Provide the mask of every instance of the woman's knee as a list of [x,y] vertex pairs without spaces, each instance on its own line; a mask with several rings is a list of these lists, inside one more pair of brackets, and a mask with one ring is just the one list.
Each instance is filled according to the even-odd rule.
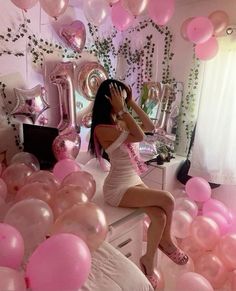
[[146,208],[147,211],[146,212],[148,215],[150,219],[153,223],[157,223],[160,224],[160,223],[165,225],[166,224],[167,216],[165,210],[159,207],[149,207],[151,208]]

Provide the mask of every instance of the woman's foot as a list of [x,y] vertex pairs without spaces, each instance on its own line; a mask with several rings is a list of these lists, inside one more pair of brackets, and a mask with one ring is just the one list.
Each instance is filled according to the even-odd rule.
[[142,271],[151,284],[155,291],[156,286],[157,287],[159,282],[158,279],[157,275],[154,273],[153,262],[152,262],[146,257],[144,256],[140,258],[140,266]]
[[188,262],[189,258],[187,254],[183,251],[177,247],[172,243],[162,244],[164,243],[160,244],[159,245],[159,249],[166,255],[175,263],[179,265],[184,265]]

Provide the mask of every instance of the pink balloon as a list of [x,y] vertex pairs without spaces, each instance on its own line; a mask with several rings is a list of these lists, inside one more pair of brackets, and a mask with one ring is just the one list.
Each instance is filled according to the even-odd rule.
[[132,15],[137,16],[143,13],[146,9],[148,4],[148,0],[121,0],[121,2],[124,8],[129,10]]
[[218,226],[215,221],[214,221],[210,218],[202,216],[197,216],[193,221],[191,225],[190,232],[194,240],[196,245],[197,245],[203,250],[213,250],[220,238],[220,231]]
[[20,201],[26,199],[30,199],[32,198],[39,199],[45,202],[49,205],[51,206],[52,202],[53,199],[55,195],[51,188],[46,183],[38,182],[34,182],[24,185],[17,193],[15,199],[15,201]]
[[236,290],[236,270],[232,272],[231,285],[231,290]]
[[65,185],[65,186],[61,188],[55,193],[55,197],[53,201],[52,209],[54,214],[54,218],[55,220],[67,210],[71,208],[73,206],[78,203],[85,203],[89,201],[87,196],[83,191],[81,187],[76,185]]
[[172,235],[178,238],[184,238],[188,236],[189,234],[191,224],[193,219],[189,213],[185,211],[181,210],[175,210],[173,213],[173,219],[171,229]]
[[25,248],[25,253],[26,257],[35,249],[38,244],[44,240],[46,235],[48,234],[51,227],[53,223],[53,214],[51,209],[44,201],[37,199],[26,199],[28,200],[23,200],[13,205],[8,211],[4,219],[4,222],[11,225],[17,229],[21,234],[24,240]]
[[180,276],[177,282],[175,289],[177,291],[183,290],[200,291],[214,291],[213,287],[211,285],[208,280],[201,275],[194,272],[187,272]]
[[213,25],[214,31],[214,35],[216,36],[220,34],[229,24],[229,18],[228,14],[225,11],[219,10],[212,12],[208,17],[212,23]]
[[191,41],[196,44],[198,44],[206,42],[212,36],[213,32],[213,26],[210,20],[206,17],[198,16],[200,17],[196,17],[190,21],[187,27],[187,36],[189,39]]
[[195,51],[196,57],[200,59],[201,60],[208,60],[214,58],[218,52],[219,48],[218,42],[216,38],[217,37],[211,37],[211,38],[206,41],[206,42],[198,44],[195,47]]
[[84,284],[88,277],[91,267],[91,256],[87,246],[82,239],[72,234],[59,234],[51,237],[39,245],[30,258],[26,268],[26,274],[30,289],[36,291],[69,290],[79,290],[82,285]]
[[37,172],[35,172],[30,176],[28,177],[26,182],[28,183],[39,182],[47,184],[49,188],[53,191],[59,188],[60,184],[59,180],[50,172],[45,170],[41,170]]
[[211,189],[209,183],[204,179],[200,177],[194,177],[190,179],[189,179],[185,186],[185,189],[187,194],[191,199],[199,202],[203,202],[208,200],[211,196]]
[[6,199],[7,195],[7,186],[3,179],[1,177],[0,179],[0,197],[4,199]]
[[105,239],[107,234],[108,228],[106,218],[104,212],[96,204],[89,202],[85,203],[75,204],[71,209],[69,209],[63,213],[60,217],[58,217],[54,224],[52,228],[52,234],[63,233],[72,233],[83,239],[86,243],[91,251],[93,251],[97,249]]
[[64,159],[59,161],[54,165],[53,169],[53,173],[56,178],[61,182],[67,175],[73,172],[75,172],[81,170],[81,168],[80,166],[75,160],[71,159]]
[[194,260],[196,260],[200,256],[202,255],[204,251],[196,244],[194,238],[192,236],[188,236],[181,241],[180,245],[181,249],[182,249]]
[[197,216],[198,212],[198,207],[196,203],[194,201],[184,197],[180,197],[175,200],[175,210],[182,210],[187,212],[193,218]]
[[52,0],[54,1],[48,0],[39,0],[42,8],[49,16],[56,18],[62,14],[64,13],[68,6],[69,2],[69,0]]
[[92,23],[97,26],[98,26],[105,22],[109,14],[109,6],[106,0],[88,0],[83,2],[83,11],[88,21]]
[[224,284],[226,281],[228,276],[228,272],[221,260],[215,255],[212,253],[207,253],[202,256],[198,258],[195,262],[194,267],[195,265],[195,272],[199,273],[200,274],[208,280],[214,288],[221,288]]
[[191,18],[187,18],[182,24],[180,29],[180,33],[183,39],[187,41],[189,41],[188,35],[187,34],[187,30],[188,24],[192,21],[194,17],[189,17]]
[[207,200],[203,205],[202,212],[204,216],[207,212],[217,212],[224,216],[227,220],[229,224],[232,220],[231,216],[230,218],[229,210],[225,205],[224,203],[216,199],[210,198],[212,199]]
[[26,291],[26,286],[24,278],[23,273],[7,267],[4,267],[0,266],[0,290],[9,291],[13,291],[11,290],[18,291]]
[[96,183],[92,175],[89,173],[85,171],[78,171],[76,172],[70,173],[70,174],[66,176],[62,182],[62,186],[69,185],[77,185],[81,187],[86,195],[87,195],[89,200],[91,200],[95,194],[96,188]]
[[121,4],[121,2],[118,2],[114,4],[111,9],[111,17],[113,25],[115,26],[117,30],[122,31],[127,30],[131,25],[134,20],[134,18],[132,14],[126,10],[125,10]]
[[222,238],[219,243],[218,247],[218,251],[220,259],[221,259],[226,267],[231,270],[236,269],[236,233],[232,234],[228,234],[223,237]]
[[24,242],[22,237],[18,230],[8,224],[0,223],[0,266],[7,267],[15,269],[19,268],[22,262],[24,254]]
[[66,43],[66,44],[74,50],[80,53],[81,53],[84,47],[86,39],[86,30],[84,25],[81,21],[77,20],[76,20],[71,23],[71,24],[61,26],[60,33],[59,33],[62,38]]
[[169,20],[170,20],[174,13],[175,7],[175,1],[173,0],[164,0],[166,1],[158,0],[149,0],[148,9],[148,13],[151,19],[158,25],[166,25]]
[[38,0],[11,0],[13,4],[14,3],[18,8],[25,10],[29,9],[36,5],[36,2],[37,4]]
[[2,179],[3,179],[7,186],[8,192],[11,195],[8,195],[9,200],[13,200],[18,190],[26,183],[27,177],[28,177],[34,172],[32,168],[29,167],[22,163],[18,163],[20,164],[13,164],[7,167],[4,171],[2,175]]
[[19,152],[12,157],[10,161],[10,164],[22,163],[30,167],[35,171],[41,170],[40,169],[40,165],[38,160],[33,154],[26,152]]
[[1,161],[0,163],[0,176],[1,178],[2,171],[3,169]]
[[227,233],[229,229],[229,225],[225,217],[219,213],[213,211],[207,212],[203,215],[210,218],[216,222],[219,228],[221,236],[222,235],[223,235]]

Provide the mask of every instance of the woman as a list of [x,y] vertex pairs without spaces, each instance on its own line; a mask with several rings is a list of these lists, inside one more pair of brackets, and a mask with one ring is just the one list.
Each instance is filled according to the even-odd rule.
[[[90,152],[100,158],[103,150],[107,153],[111,164],[110,172],[104,182],[104,198],[110,205],[118,207],[128,207],[143,208],[150,218],[151,222],[147,234],[147,248],[146,252],[140,259],[140,265],[143,271],[155,289],[158,282],[154,272],[154,261],[155,253],[158,247],[169,257],[176,263],[181,265],[186,264],[188,260],[188,256],[175,246],[172,240],[170,233],[171,220],[174,207],[174,198],[168,191],[150,189],[143,183],[137,172],[143,172],[144,166],[137,157],[133,144],[142,141],[144,137],[144,131],[152,131],[154,127],[153,123],[146,114],[136,103],[132,98],[131,88],[116,80],[107,79],[101,84],[96,95],[92,115],[91,135],[89,145]],[[126,104],[133,109],[141,121],[141,125],[138,125],[134,118],[126,109]]]

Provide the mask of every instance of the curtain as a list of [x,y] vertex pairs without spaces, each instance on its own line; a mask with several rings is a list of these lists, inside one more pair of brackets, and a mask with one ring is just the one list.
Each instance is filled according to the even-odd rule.
[[217,55],[214,59],[205,62],[201,91],[196,131],[194,144],[192,152],[191,162],[190,175],[203,177],[210,182],[228,185],[236,185],[236,40],[232,36],[222,37],[219,41],[219,51]]

